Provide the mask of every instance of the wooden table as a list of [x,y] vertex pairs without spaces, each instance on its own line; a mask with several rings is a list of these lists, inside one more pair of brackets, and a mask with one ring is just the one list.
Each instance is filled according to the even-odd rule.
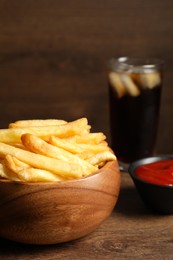
[[43,259],[49,260],[64,259],[72,259],[76,260],[89,259],[126,259],[130,260],[130,259],[171,260],[173,259],[173,216],[158,215],[150,211],[145,207],[138,194],[131,179],[127,173],[121,173],[121,190],[118,202],[110,217],[96,230],[90,234],[78,240],[62,244],[56,245],[40,246],[20,244],[2,239],[0,239],[0,259],[5,260],[27,260],[32,259],[36,260]]

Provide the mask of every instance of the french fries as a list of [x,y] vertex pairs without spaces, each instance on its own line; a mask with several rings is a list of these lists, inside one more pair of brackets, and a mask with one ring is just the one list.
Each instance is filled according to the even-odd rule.
[[11,128],[19,128],[23,127],[40,126],[47,126],[51,125],[49,126],[58,125],[62,125],[68,122],[64,121],[65,120],[52,119],[39,120],[39,119],[37,120],[20,120],[13,123],[10,123],[8,127]]
[[7,155],[5,158],[4,163],[6,167],[14,173],[17,175],[15,177],[19,178],[17,179],[20,180],[27,182],[33,181],[36,182],[40,181],[44,182],[51,181],[62,181],[65,179],[63,178],[58,176],[46,170],[41,169],[33,168],[27,164],[26,164],[19,160],[17,158],[10,155]]
[[[69,142],[66,140],[61,139],[54,136],[51,136],[49,142],[54,145],[58,147],[60,147],[70,152],[75,154],[79,154],[84,152],[86,151],[90,151],[94,153],[100,152],[102,151],[106,151],[104,150],[109,149],[106,142],[100,142],[99,146],[98,144],[76,143]],[[106,147],[107,145],[107,149]]]
[[117,159],[110,149],[106,141],[106,136],[102,133],[91,133],[90,131],[91,127],[86,118],[81,118],[71,122],[67,122],[63,120],[56,119],[40,120],[22,120],[9,124],[9,129],[0,129],[0,178],[14,181],[33,182],[59,182],[66,181],[71,179],[85,177],[95,173],[108,161]]
[[40,138],[36,136],[29,134],[25,134],[21,137],[23,145],[26,147],[31,151],[37,154],[41,154],[49,157],[64,161],[69,162],[74,165],[80,165],[82,170],[88,172],[89,174],[92,172],[97,170],[97,168],[87,162],[72,154],[67,151],[49,144]]
[[0,129],[0,142],[9,143],[17,142],[21,143],[21,135],[27,133],[29,133],[40,137],[44,139],[45,139],[52,135],[58,136],[62,138],[80,134],[88,132],[90,128],[90,126],[89,126],[86,118],[81,118],[81,119],[61,125],[57,125],[47,126],[48,125],[40,126],[35,126],[18,128]]
[[84,176],[83,175],[82,166],[75,164],[71,164],[62,160],[59,160],[42,155],[27,151],[8,145],[9,144],[0,143],[0,156],[5,158],[6,155],[10,155],[15,157],[23,162],[28,164],[32,166],[33,167],[50,171],[58,175],[74,177],[75,178]]
[[106,161],[111,161],[116,159],[115,155],[112,153],[108,151],[104,151],[104,152],[99,153],[92,157],[87,160],[87,161],[93,165],[102,165],[106,159]]
[[7,179],[14,181],[19,181],[19,179],[15,173],[16,172],[11,171],[2,163],[0,163],[0,178]]
[[87,135],[87,133],[84,135],[76,135],[62,140],[67,140],[69,142],[80,144],[80,143],[82,144],[86,143],[87,144],[99,144],[106,139],[106,136],[102,133],[88,133]]

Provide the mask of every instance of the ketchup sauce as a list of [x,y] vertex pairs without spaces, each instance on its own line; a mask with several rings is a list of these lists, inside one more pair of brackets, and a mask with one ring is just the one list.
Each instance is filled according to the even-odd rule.
[[142,180],[155,184],[162,185],[173,186],[173,159],[169,159],[167,160],[162,160],[147,164],[140,166],[135,169],[135,175]]

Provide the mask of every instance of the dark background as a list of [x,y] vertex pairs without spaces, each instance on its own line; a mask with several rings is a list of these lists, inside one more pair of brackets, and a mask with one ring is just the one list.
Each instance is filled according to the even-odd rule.
[[85,116],[93,127],[93,131],[103,131],[109,137],[108,92],[105,73],[107,60],[114,56],[128,55],[139,56],[150,56],[165,59],[165,79],[163,88],[159,130],[157,148],[157,153],[173,153],[173,141],[172,137],[173,127],[173,41],[173,0],[133,0],[129,1],[115,0],[97,0],[93,1],[71,0],[66,1],[62,0],[0,0],[0,120],[0,128],[7,127],[8,123],[19,119],[42,118],[59,118],[70,120]]

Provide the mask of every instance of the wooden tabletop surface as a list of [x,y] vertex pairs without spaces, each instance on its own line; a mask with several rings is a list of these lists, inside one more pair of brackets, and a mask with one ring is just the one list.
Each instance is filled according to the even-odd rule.
[[21,244],[1,239],[0,240],[0,259],[7,260],[27,260],[31,259],[38,260],[75,259],[73,260],[92,259],[142,259],[172,260],[173,252],[173,215],[159,215],[147,209],[141,200],[128,173],[121,173],[121,190],[118,202],[109,218],[100,225],[95,231],[84,237],[74,241],[62,244],[42,246]]

